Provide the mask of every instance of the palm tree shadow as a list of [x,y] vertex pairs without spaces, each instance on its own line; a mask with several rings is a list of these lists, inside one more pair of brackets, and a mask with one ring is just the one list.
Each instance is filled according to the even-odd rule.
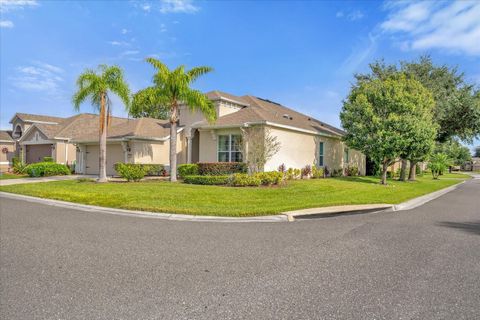
[[438,223],[439,226],[452,228],[462,230],[465,232],[474,234],[479,235],[480,235],[480,221],[466,222],[462,223],[458,222],[447,222],[446,221]]

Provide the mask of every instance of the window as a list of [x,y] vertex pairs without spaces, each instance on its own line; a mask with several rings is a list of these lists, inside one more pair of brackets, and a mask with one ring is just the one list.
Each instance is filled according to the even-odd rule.
[[15,130],[13,134],[14,137],[16,138],[20,138],[22,135],[22,130],[20,125],[17,125],[15,128]]
[[242,162],[243,158],[241,150],[241,135],[218,135],[218,162]]
[[349,163],[349,149],[345,147],[344,150],[344,163],[347,164]]
[[320,142],[319,145],[319,152],[318,165],[320,166],[324,166],[324,142]]

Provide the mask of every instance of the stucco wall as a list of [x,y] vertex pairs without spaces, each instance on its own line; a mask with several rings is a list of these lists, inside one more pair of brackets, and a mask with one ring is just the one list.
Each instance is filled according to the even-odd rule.
[[[160,141],[156,142],[146,141],[131,141],[130,143],[133,163],[142,163],[149,164],[147,163],[169,165],[169,155],[170,145],[169,140],[165,141]],[[185,136],[182,130],[177,136],[177,164],[186,163],[186,145]]]
[[[179,109],[179,117],[181,126],[190,126],[196,122],[205,121],[205,117],[203,115],[200,111],[191,112],[189,109],[182,105]],[[214,102],[217,114],[217,118],[237,111],[242,108],[233,104],[219,101]]]
[[[15,142],[0,142],[0,172],[4,172],[8,171],[12,164],[12,158],[15,156],[16,152],[16,146]],[[1,150],[4,148],[8,148],[8,152],[4,154]]]
[[55,145],[54,158],[55,162],[65,164],[70,164],[74,161],[76,160],[76,148],[73,144],[65,142],[66,141],[57,141]]

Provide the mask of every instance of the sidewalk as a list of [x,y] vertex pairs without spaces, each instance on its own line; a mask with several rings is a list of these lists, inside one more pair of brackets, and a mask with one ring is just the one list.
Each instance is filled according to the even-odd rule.
[[48,177],[28,178],[10,179],[0,180],[0,186],[4,186],[20,184],[34,183],[47,182],[55,181],[72,180],[82,178],[97,178],[97,176],[95,175],[69,175],[67,176],[54,176]]

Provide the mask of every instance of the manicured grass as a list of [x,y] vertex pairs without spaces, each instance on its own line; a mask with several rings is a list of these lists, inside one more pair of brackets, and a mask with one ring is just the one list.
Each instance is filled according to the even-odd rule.
[[29,176],[25,175],[20,175],[8,173],[1,173],[0,176],[0,180],[11,179],[25,178]]
[[106,184],[100,184],[93,182],[62,181],[34,184],[25,184],[0,187],[0,191],[68,201],[85,204],[127,209],[161,212],[183,213],[197,215],[236,216],[253,216],[273,214],[297,209],[338,205],[385,203],[395,204],[459,183],[458,179],[443,179],[435,180],[429,177],[419,177],[417,182],[407,182],[389,181],[389,185],[385,186],[378,184],[378,178],[368,177],[350,177],[291,181],[284,187],[243,188],[191,185],[161,181],[148,181],[136,183],[113,182]]

